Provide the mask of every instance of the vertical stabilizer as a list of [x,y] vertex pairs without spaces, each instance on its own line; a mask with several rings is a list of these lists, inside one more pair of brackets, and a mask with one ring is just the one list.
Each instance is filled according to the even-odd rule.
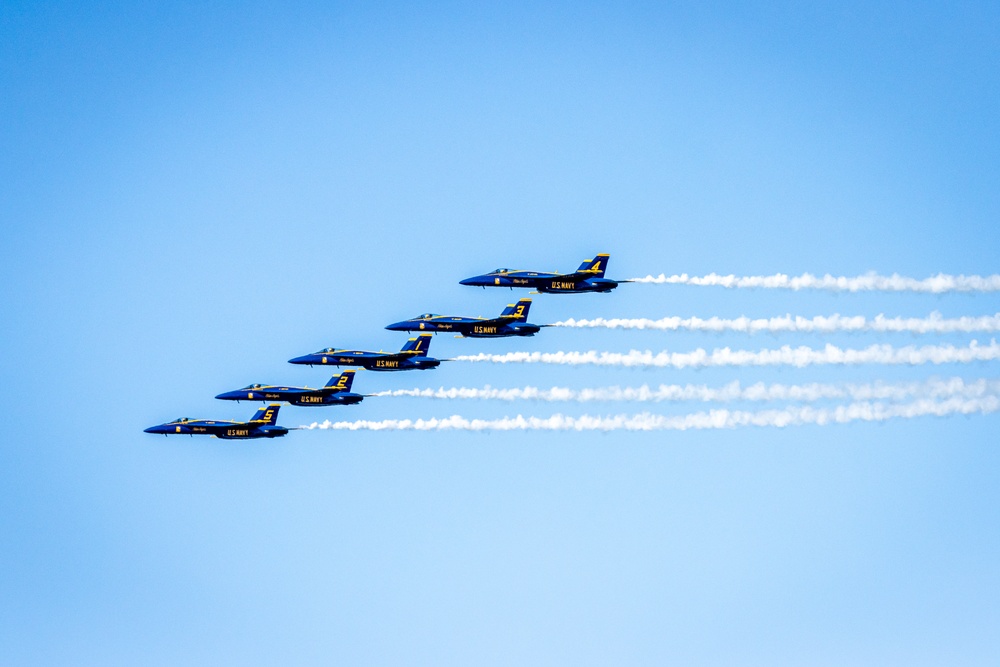
[[526,322],[527,320],[529,309],[532,303],[531,299],[520,299],[516,304],[509,304],[500,315],[501,318],[512,319],[518,322]]
[[427,333],[425,334],[421,334],[415,338],[410,338],[400,351],[403,352],[409,352],[414,354],[414,356],[424,357],[428,355],[430,341],[433,334]]
[[352,370],[347,370],[337,375],[333,376],[326,385],[325,388],[330,389],[335,389],[339,391],[349,392],[351,389],[354,377],[356,371]]
[[252,422],[262,422],[269,425],[274,425],[276,422],[280,404],[272,404],[259,409],[250,420]]
[[578,273],[590,273],[594,277],[603,278],[609,261],[609,254],[599,254],[593,259],[588,259],[583,262],[577,270]]

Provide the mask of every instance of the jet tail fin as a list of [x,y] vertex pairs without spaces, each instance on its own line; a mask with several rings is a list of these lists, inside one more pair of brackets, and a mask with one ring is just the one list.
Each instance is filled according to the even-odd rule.
[[609,261],[609,254],[599,254],[593,259],[588,259],[583,262],[577,270],[577,273],[587,273],[599,278],[603,278]]
[[356,371],[352,370],[344,370],[346,371],[332,377],[324,387],[328,389],[333,388],[341,391],[350,392]]
[[275,425],[277,418],[280,404],[272,404],[259,409],[250,420],[252,422],[262,422],[268,425]]
[[414,356],[425,357],[428,355],[430,341],[433,336],[429,333],[424,333],[414,338],[410,338],[400,351],[412,353]]
[[526,298],[520,300],[515,304],[509,304],[503,311],[499,317],[503,319],[511,319],[520,322],[526,322],[532,301]]

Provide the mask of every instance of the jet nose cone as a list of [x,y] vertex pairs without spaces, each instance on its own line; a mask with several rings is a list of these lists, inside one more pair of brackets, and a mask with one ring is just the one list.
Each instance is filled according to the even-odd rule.
[[476,276],[459,281],[461,285],[472,286],[476,286],[480,284],[480,277]]
[[306,364],[310,363],[310,355],[305,355],[290,359],[287,363],[298,364]]
[[221,393],[215,396],[216,399],[227,400],[235,400],[238,396],[239,392],[233,391]]
[[146,433],[150,433],[154,434],[163,432],[162,431],[162,426],[158,425],[159,426],[154,426],[144,429],[145,434]]
[[407,330],[408,322],[404,321],[403,322],[399,322],[391,324],[386,326],[385,329],[389,330],[398,331],[403,331]]

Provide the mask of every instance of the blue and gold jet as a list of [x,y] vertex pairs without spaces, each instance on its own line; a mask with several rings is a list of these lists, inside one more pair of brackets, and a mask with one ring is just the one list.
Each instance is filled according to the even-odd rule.
[[462,285],[489,287],[532,288],[541,293],[573,293],[596,292],[608,293],[624,281],[614,281],[604,277],[609,259],[609,254],[599,254],[593,259],[586,259],[574,273],[564,274],[539,272],[501,268],[485,274],[460,281]]
[[531,299],[521,299],[515,304],[508,304],[499,317],[491,319],[458,317],[427,314],[408,320],[388,325],[386,329],[397,331],[413,331],[452,332],[469,338],[484,338],[518,336],[532,336],[540,330],[540,326],[527,323],[528,312],[531,305]]
[[290,359],[288,363],[311,365],[357,366],[376,371],[394,371],[431,369],[440,365],[440,360],[428,357],[429,344],[432,335],[428,333],[409,339],[399,353],[359,351],[333,348],[326,348],[315,353]]
[[350,392],[356,370],[347,370],[340,374],[333,376],[323,388],[296,387],[254,384],[241,389],[227,392],[217,395],[216,399],[242,401],[284,401],[297,406],[313,406],[350,405],[359,403],[364,399],[363,395]]
[[280,405],[273,404],[259,409],[248,422],[241,422],[180,418],[173,421],[145,429],[146,433],[170,435],[171,434],[210,435],[223,439],[246,439],[282,437],[292,429],[275,425]]

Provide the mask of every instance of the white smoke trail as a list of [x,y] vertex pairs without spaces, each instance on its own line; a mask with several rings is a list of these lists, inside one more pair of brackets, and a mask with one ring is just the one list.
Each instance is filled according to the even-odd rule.
[[1000,410],[1000,398],[992,396],[978,399],[955,398],[943,401],[925,399],[902,405],[889,405],[877,402],[857,402],[832,408],[819,409],[807,406],[792,406],[777,410],[753,411],[714,410],[675,416],[666,416],[647,413],[606,417],[592,416],[571,417],[559,414],[546,418],[516,416],[497,419],[467,419],[457,415],[441,419],[391,419],[376,421],[363,420],[314,423],[301,427],[305,429],[394,431],[405,430],[430,431],[504,431],[527,430],[558,431],[646,431],[704,429],[730,429],[747,426],[780,427],[811,424],[816,425],[841,424],[859,421],[876,422],[925,416],[946,416],[958,414],[990,414]]
[[1000,292],[1000,275],[978,276],[940,274],[923,279],[917,279],[894,274],[885,277],[872,272],[861,276],[852,277],[825,275],[820,277],[809,274],[791,277],[785,274],[776,274],[768,276],[743,276],[711,274],[699,277],[686,274],[637,277],[630,280],[639,283],[674,284],[709,286],[719,286],[729,288],[762,288],[799,290],[814,289],[843,292],[878,291],[931,293],[938,294],[952,292]]
[[878,344],[862,349],[843,349],[829,344],[821,349],[785,346],[777,349],[747,350],[733,350],[727,347],[709,352],[702,348],[690,352],[678,353],[631,350],[627,353],[597,352],[515,352],[503,354],[481,354],[456,356],[455,361],[502,363],[538,363],[568,365],[596,365],[603,366],[691,368],[733,366],[792,366],[881,364],[885,365],[963,363],[1000,360],[1000,347],[994,339],[989,345],[980,346],[977,341],[972,341],[968,347],[956,347],[952,345],[894,347],[890,345]]
[[621,318],[569,319],[548,325],[553,327],[586,328],[629,329],[667,331],[686,330],[708,332],[774,333],[797,332],[904,332],[918,334],[996,332],[1000,331],[1000,313],[991,316],[963,317],[946,319],[937,311],[924,318],[885,317],[882,313],[871,319],[861,316],[842,316],[838,314],[810,318],[788,315],[778,317],[753,319],[746,317],[729,319],[714,317],[705,319],[696,317],[666,317],[656,320],[643,318],[627,319]]
[[793,385],[756,383],[745,387],[737,380],[719,387],[692,384],[680,385],[661,384],[655,388],[645,385],[638,387],[610,387],[575,390],[563,387],[544,389],[533,387],[502,389],[489,387],[475,388],[404,389],[379,392],[374,396],[409,397],[440,399],[468,399],[512,401],[519,400],[533,400],[549,402],[639,402],[690,401],[713,402],[746,401],[815,401],[841,399],[856,401],[889,400],[898,402],[915,398],[941,399],[954,397],[977,398],[993,395],[1000,396],[1000,379],[980,379],[969,381],[954,377],[907,383],[829,384],[816,383]]

